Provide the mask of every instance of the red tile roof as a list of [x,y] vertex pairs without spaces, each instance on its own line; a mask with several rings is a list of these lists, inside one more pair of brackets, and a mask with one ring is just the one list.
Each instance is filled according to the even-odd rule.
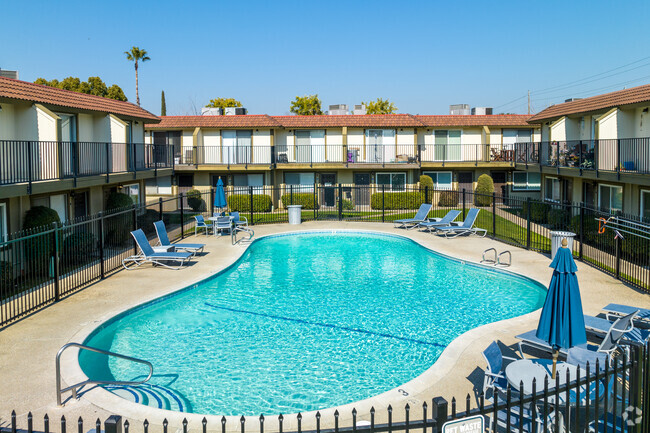
[[157,124],[145,124],[146,129],[177,129],[201,127],[206,128],[275,128],[281,126],[275,119],[267,115],[220,115],[216,116],[210,115],[196,116],[165,116],[161,117],[161,122]]
[[506,115],[418,115],[414,116],[425,126],[430,127],[465,127],[476,126],[474,127],[487,126],[516,127],[531,127],[527,122],[531,115],[504,114]]
[[119,101],[107,98],[70,91],[8,78],[0,77],[0,99],[23,100],[52,106],[67,107],[85,111],[91,111],[115,114],[137,119],[157,122],[160,118],[130,102]]
[[578,100],[554,105],[538,113],[529,119],[529,123],[541,123],[546,120],[552,119],[567,115],[585,113],[625,105],[646,102],[650,102],[650,84],[608,93]]
[[379,128],[390,127],[423,127],[422,123],[418,121],[415,117],[409,114],[388,114],[384,115],[333,115],[301,116],[273,116],[284,128],[316,128],[339,127],[351,127],[370,128],[375,127]]

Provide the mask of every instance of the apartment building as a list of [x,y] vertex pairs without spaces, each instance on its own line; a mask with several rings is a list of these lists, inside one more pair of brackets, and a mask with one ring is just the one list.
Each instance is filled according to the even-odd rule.
[[528,115],[459,115],[425,116],[405,114],[388,115],[329,115],[307,116],[233,115],[213,116],[164,116],[159,123],[145,125],[145,142],[173,146],[175,169],[175,182],[172,192],[185,191],[191,188],[208,189],[221,178],[228,187],[235,190],[271,186],[287,188],[293,185],[369,185],[398,191],[403,185],[417,183],[421,174],[430,175],[437,189],[473,190],[479,174],[489,173],[495,181],[497,194],[525,194],[529,191],[513,191],[511,187],[511,173],[514,167],[516,143],[540,140],[539,128],[527,123]]
[[541,179],[541,197],[549,201],[565,201],[584,202],[589,205],[650,218],[650,84],[554,105],[533,116],[527,121],[540,129],[542,142],[529,145],[518,145],[516,167],[518,171],[512,176],[523,180],[529,176]]
[[171,183],[173,160],[165,147],[144,143],[144,124],[159,122],[159,117],[131,103],[63,90],[8,78],[0,77],[0,231],[2,235],[21,229],[25,212],[34,206],[46,206],[56,210],[62,221],[98,212],[104,210],[106,196],[112,191],[119,190],[131,196],[135,202],[145,202],[145,182]]

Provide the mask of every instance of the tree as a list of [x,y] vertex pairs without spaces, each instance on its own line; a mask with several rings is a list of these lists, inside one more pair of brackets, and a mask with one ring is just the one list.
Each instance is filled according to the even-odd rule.
[[242,103],[234,98],[217,98],[215,99],[211,99],[209,103],[204,107],[217,108],[221,108],[225,110],[226,107],[242,107]]
[[321,107],[321,102],[317,94],[312,95],[308,95],[301,97],[297,96],[293,102],[292,100],[290,111],[295,114],[300,115],[319,115],[323,114]]
[[137,47],[133,46],[130,51],[125,51],[126,56],[128,61],[134,61],[135,70],[136,88],[136,100],[138,107],[140,104],[139,96],[138,73],[138,69],[139,61],[143,62],[151,60],[147,55],[147,50],[142,50]]
[[383,100],[382,98],[378,98],[376,101],[362,102],[366,107],[366,114],[393,114],[398,110],[393,103],[388,100],[389,99]]
[[166,116],[166,103],[164,89],[161,93],[161,116]]
[[76,77],[68,77],[60,81],[54,79],[50,81],[40,78],[34,81],[36,84],[45,85],[61,89],[87,94],[123,101],[128,101],[123,91],[119,86],[114,84],[109,88],[100,77],[89,77],[87,81],[82,81]]

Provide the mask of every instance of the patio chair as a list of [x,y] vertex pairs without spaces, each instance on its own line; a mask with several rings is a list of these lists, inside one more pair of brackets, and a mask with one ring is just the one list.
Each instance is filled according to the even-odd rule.
[[636,310],[623,317],[616,317],[615,322],[605,319],[587,315],[584,315],[585,325],[589,332],[600,336],[607,335],[608,331],[613,328],[613,332],[622,333],[620,339],[621,343],[635,345],[644,345],[646,341],[650,338],[650,330],[641,329],[634,327],[634,320],[639,311]]
[[193,217],[196,219],[195,230],[195,236],[197,235],[197,231],[200,231],[200,229],[204,229],[207,236],[209,233],[209,229],[214,225],[206,223],[202,215],[197,215]]
[[416,227],[422,222],[426,221],[429,213],[432,207],[432,204],[423,203],[420,207],[415,216],[412,218],[397,220],[394,221],[394,227],[404,228],[408,229]]
[[650,309],[648,309],[619,304],[611,303],[601,309],[606,313],[606,315],[608,320],[614,320],[619,317],[630,313],[636,311],[638,311],[637,315],[634,318],[634,323],[638,325],[643,325],[650,328]]
[[421,222],[418,226],[425,230],[421,231],[427,231],[431,232],[431,230],[437,227],[446,227],[450,226],[453,221],[460,215],[461,211],[457,210],[450,210],[444,217],[440,218],[431,218],[427,221]]
[[[139,266],[145,263],[151,263],[155,265],[160,265],[170,269],[179,269],[185,264],[191,260],[192,254],[188,252],[155,252],[153,248],[149,243],[142,229],[130,232],[139,247],[140,253],[126,258],[122,260],[122,264],[125,269],[129,270]],[[179,266],[171,266],[166,263],[173,262],[179,263]],[[128,267],[130,263],[132,266]]]
[[483,238],[487,233],[486,229],[475,228],[474,225],[480,209],[476,208],[471,208],[468,213],[462,225],[457,226],[439,227],[434,228],[437,234],[444,234],[445,237],[452,238],[461,235],[466,235],[475,234]]
[[158,238],[160,246],[167,247],[173,247],[174,251],[187,251],[193,254],[193,255],[204,250],[205,244],[181,243],[171,244],[166,229],[165,225],[163,221],[155,221],[154,224],[155,228]]
[[213,225],[215,236],[219,231],[228,230],[229,235],[233,225],[231,218],[232,217],[226,216],[221,216],[223,217],[218,217],[216,221]]
[[492,388],[493,394],[498,391],[504,393],[507,386],[507,380],[505,376],[503,361],[505,359],[514,361],[518,359],[516,358],[504,356],[497,342],[493,341],[482,353],[487,365],[484,375],[483,393],[487,396],[487,391]]
[[246,217],[240,216],[239,211],[235,211],[230,213],[230,216],[235,226],[243,226],[248,227],[248,221]]

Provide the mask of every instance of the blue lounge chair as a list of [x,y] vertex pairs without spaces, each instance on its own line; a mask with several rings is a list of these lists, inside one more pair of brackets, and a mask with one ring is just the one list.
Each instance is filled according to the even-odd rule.
[[220,231],[227,230],[230,235],[233,226],[233,222],[230,216],[222,216],[218,217],[214,225],[213,224],[214,229],[214,233],[215,235]]
[[487,234],[487,230],[474,227],[480,209],[476,208],[471,208],[468,213],[462,225],[458,226],[439,227],[435,227],[436,233],[445,235],[445,237],[455,237],[461,235],[466,235],[475,234],[483,238]]
[[243,226],[248,227],[248,221],[246,217],[240,216],[239,211],[235,211],[230,213],[230,216],[235,226]]
[[602,309],[606,314],[608,320],[614,320],[620,316],[626,315],[632,313],[630,312],[638,311],[637,315],[634,317],[634,321],[639,325],[650,326],[650,309],[629,306],[620,304],[610,303]]
[[194,217],[196,221],[195,228],[195,236],[199,230],[203,228],[205,231],[206,235],[209,234],[209,230],[212,225],[213,224],[207,224],[204,219],[202,215],[197,215]]
[[204,251],[205,244],[182,243],[172,244],[171,243],[168,236],[165,225],[163,221],[158,221],[154,223],[160,246],[167,247],[173,247],[174,251],[187,251],[193,254]]
[[425,229],[422,231],[427,231],[431,232],[431,230],[437,227],[446,227],[450,226],[453,221],[460,215],[461,211],[457,210],[450,210],[444,217],[440,218],[433,218],[423,222],[419,224],[419,228]]
[[484,374],[484,378],[483,391],[486,396],[489,389],[493,389],[493,394],[498,391],[504,393],[507,386],[507,380],[505,376],[503,361],[505,359],[514,361],[517,358],[508,357],[504,356],[497,342],[493,341],[483,352],[483,356],[487,363],[486,370]]
[[[185,264],[191,260],[192,254],[188,252],[155,252],[141,229],[131,232],[140,250],[140,253],[126,258],[122,260],[123,267],[128,270],[146,263],[157,264],[172,269],[180,269]],[[171,266],[166,263],[173,262],[179,263],[179,266]],[[130,263],[132,266],[128,267]]]
[[[637,345],[643,345],[650,337],[650,330],[641,329],[634,327],[634,320],[638,311],[636,310],[623,317],[617,317],[613,323],[609,320],[588,315],[584,315],[585,325],[588,331],[601,336],[606,335],[611,328],[616,326],[616,331],[623,334],[620,339],[622,343]],[[624,321],[622,321],[626,317],[630,318]]]
[[421,223],[427,220],[427,217],[432,207],[432,204],[423,203],[420,207],[416,214],[413,218],[397,220],[394,221],[394,227],[404,228],[408,229],[416,227]]

